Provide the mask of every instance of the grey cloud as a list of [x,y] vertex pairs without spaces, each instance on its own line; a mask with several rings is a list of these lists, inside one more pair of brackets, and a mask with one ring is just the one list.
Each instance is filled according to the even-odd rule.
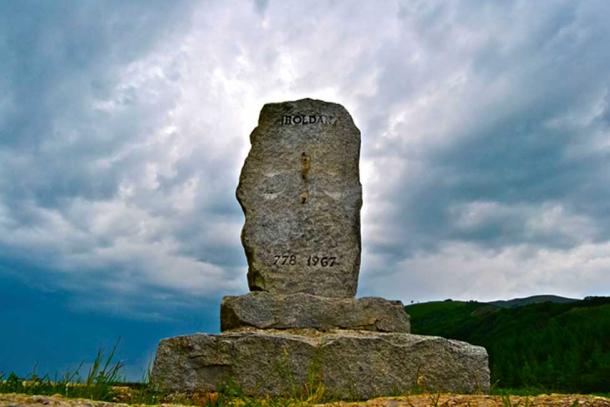
[[5,3],[2,14],[5,42],[0,52],[7,67],[9,90],[13,106],[19,106],[10,112],[2,129],[5,156],[0,165],[3,173],[10,176],[1,180],[7,198],[17,205],[20,201],[32,199],[44,206],[61,206],[61,200],[78,196],[93,199],[109,198],[116,192],[117,180],[122,169],[115,166],[104,168],[95,164],[98,158],[112,154],[145,130],[137,126],[141,121],[138,117],[154,116],[154,111],[138,105],[138,112],[125,117],[109,117],[92,108],[92,104],[110,91],[109,87],[116,79],[124,65],[147,53],[151,45],[167,34],[168,23],[185,11],[183,6],[177,3],[171,8],[161,3],[154,9],[119,3],[78,3],[60,2],[41,4],[37,2],[21,2],[17,5]]
[[[154,311],[166,304],[194,304],[198,298],[245,290],[245,259],[238,239],[243,218],[234,196],[239,169],[248,147],[248,137],[263,103],[309,96],[337,101],[347,106],[363,132],[362,161],[365,205],[363,219],[364,264],[361,292],[409,298],[464,295],[528,295],[525,287],[508,282],[521,279],[536,288],[553,287],[549,263],[564,277],[573,269],[561,266],[569,258],[603,257],[609,237],[608,150],[609,99],[607,6],[606,2],[504,3],[389,2],[359,4],[254,2],[248,7],[230,7],[223,3],[54,3],[50,5],[1,6],[5,40],[0,46],[9,79],[0,79],[0,114],[0,232],[0,257],[46,266],[53,282],[76,291],[111,293],[104,306]],[[434,286],[445,273],[464,273],[478,285],[451,277],[443,289]],[[603,281],[596,267],[579,286],[583,293],[591,280]],[[149,306],[135,306],[141,298],[148,298]]]
[[[544,17],[533,5],[507,3],[494,9],[472,10],[466,7],[456,7],[449,12],[438,12],[431,26],[421,26],[421,39],[439,41],[440,50],[430,47],[431,59],[446,63],[440,68],[432,66],[433,74],[422,82],[442,79],[454,69],[466,69],[467,80],[458,87],[456,96],[452,95],[424,111],[431,129],[416,129],[425,135],[437,128],[440,133],[431,135],[440,139],[416,158],[425,161],[426,173],[415,181],[403,181],[397,173],[393,190],[383,198],[393,202],[401,202],[389,216],[400,221],[405,234],[404,240],[396,243],[395,250],[426,248],[431,250],[443,240],[474,240],[482,244],[503,245],[524,241],[523,228],[509,221],[496,223],[480,230],[478,236],[461,234],[451,227],[451,214],[446,210],[454,204],[481,201],[493,201],[508,205],[561,203],[570,211],[594,218],[601,213],[581,212],[578,203],[584,200],[583,189],[607,170],[607,152],[597,152],[575,159],[566,158],[566,151],[575,143],[589,143],[596,129],[589,122],[572,129],[548,128],[547,123],[555,117],[566,115],[578,104],[585,104],[591,107],[608,86],[607,64],[610,54],[602,45],[609,32],[599,17],[599,12],[584,5],[563,4],[558,7],[545,7]],[[452,50],[446,50],[443,44],[452,44],[451,34],[458,29],[464,37],[481,35],[496,36],[485,41],[464,59]],[[406,160],[412,158],[409,127],[400,125],[391,130],[395,137],[378,145],[380,155],[397,148]],[[392,106],[394,98],[402,100],[397,93],[390,93],[389,104],[385,101],[386,94],[376,94],[376,106]],[[393,77],[398,75],[398,68],[386,73],[379,79],[393,85]],[[450,119],[451,126],[443,128],[434,122],[434,110],[439,121]],[[456,118],[444,113],[452,108],[462,114]],[[408,109],[411,96],[408,91],[402,98]],[[574,45],[575,41],[583,42],[582,35],[589,37],[585,44]],[[498,21],[504,32],[492,26]],[[371,130],[381,132],[389,130],[377,129],[373,123]],[[445,27],[445,34],[436,29],[440,26]],[[512,15],[509,22],[501,14]],[[409,64],[401,66],[408,74]],[[588,75],[580,70],[587,66]]]

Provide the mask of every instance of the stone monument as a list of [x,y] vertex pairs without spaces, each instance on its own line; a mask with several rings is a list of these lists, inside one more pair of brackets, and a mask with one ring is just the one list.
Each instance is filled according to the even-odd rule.
[[151,374],[151,381],[165,391],[179,392],[214,391],[224,382],[231,381],[249,395],[291,395],[312,385],[312,379],[331,398],[362,399],[410,392],[414,389],[468,393],[489,391],[490,382],[487,353],[484,348],[444,338],[410,334],[409,318],[401,302],[374,297],[355,299],[360,263],[360,210],[362,203],[362,189],[359,179],[360,133],[346,109],[340,105],[311,99],[264,105],[257,125],[250,137],[251,149],[242,170],[236,195],[245,215],[242,241],[248,262],[249,295],[224,297],[221,306],[221,335],[195,334],[161,340]]

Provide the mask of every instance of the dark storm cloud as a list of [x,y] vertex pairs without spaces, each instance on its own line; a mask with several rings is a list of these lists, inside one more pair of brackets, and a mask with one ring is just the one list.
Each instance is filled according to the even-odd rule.
[[[133,135],[143,132],[141,121],[132,115],[129,122],[120,117],[110,117],[91,108],[92,101],[108,96],[123,66],[148,53],[151,46],[175,29],[177,18],[188,22],[188,9],[183,2],[148,2],[34,2],[3,2],[0,12],[3,40],[0,46],[3,69],[2,88],[7,108],[2,110],[2,136],[0,142],[4,147],[1,166],[4,174],[10,174],[12,178],[3,177],[3,190],[8,192],[6,196],[18,202],[25,199],[31,199],[45,206],[61,205],[60,200],[77,196],[94,199],[108,198],[116,192],[119,167],[101,168],[95,165],[95,159],[110,155],[126,143],[133,142]],[[147,117],[151,109],[141,105],[141,97],[133,95],[121,101],[126,106],[140,102],[137,113]]]
[[[28,271],[48,280],[49,285],[60,285],[82,291],[101,286],[123,298],[167,284],[145,278],[147,266],[197,268],[197,260],[162,258],[146,255],[143,241],[165,245],[168,253],[180,253],[180,248],[172,239],[170,230],[184,226],[163,225],[161,219],[172,216],[173,212],[159,197],[172,196],[193,174],[178,167],[166,173],[152,171],[150,181],[154,187],[129,199],[120,198],[130,184],[142,183],[143,172],[165,158],[155,149],[146,147],[150,137],[164,126],[166,112],[176,107],[176,92],[170,89],[177,79],[172,66],[164,67],[162,89],[137,88],[138,81],[147,81],[146,73],[130,73],[130,67],[149,56],[156,46],[173,42],[189,28],[193,3],[181,2],[52,2],[2,3],[0,15],[2,31],[0,47],[2,70],[0,109],[1,134],[0,141],[0,211],[3,235],[0,252],[4,265],[22,261]],[[133,236],[143,236],[139,244]]]

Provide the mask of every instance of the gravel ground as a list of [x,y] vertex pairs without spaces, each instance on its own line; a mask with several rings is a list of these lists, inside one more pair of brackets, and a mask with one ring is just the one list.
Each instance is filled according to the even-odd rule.
[[506,407],[553,406],[561,406],[572,407],[581,406],[604,407],[610,407],[610,398],[585,395],[577,395],[557,394],[533,396],[512,396],[508,397],[484,395],[430,394],[423,394],[410,396],[394,398],[382,398],[356,403],[338,403],[339,405],[344,406],[391,407],[410,407],[439,406],[448,407],[459,406],[496,407],[494,406]]
[[[575,395],[557,394],[533,396],[510,396],[510,400],[501,396],[444,394],[438,395],[426,394],[393,398],[383,398],[373,399],[365,402],[349,403],[331,403],[323,406],[333,406],[402,407],[438,406],[448,407],[452,406],[491,407],[559,406],[574,407],[579,406],[610,407],[610,398],[585,395]],[[37,407],[121,407],[136,406],[133,404],[104,402],[81,399],[69,399],[59,396],[32,396],[20,394],[0,394],[0,407],[16,407],[20,406]],[[179,404],[160,404],[167,407],[180,406]]]
[[[118,403],[99,401],[84,399],[72,399],[63,397],[59,395],[49,396],[35,396],[20,394],[11,393],[7,394],[0,394],[0,407],[16,407],[20,406],[37,407],[122,407],[135,406],[134,404]],[[165,404],[162,406],[173,406],[170,404]]]

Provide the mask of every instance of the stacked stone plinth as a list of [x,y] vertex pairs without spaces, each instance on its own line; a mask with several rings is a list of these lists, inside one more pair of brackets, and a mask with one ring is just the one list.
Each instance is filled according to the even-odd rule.
[[410,332],[410,322],[403,305],[400,301],[391,301],[375,297],[370,297],[358,299],[350,298],[333,298],[316,296],[309,294],[274,295],[266,292],[254,292],[246,295],[224,298],[221,305],[221,330],[225,331],[245,328],[268,329],[315,329],[324,331],[332,329],[359,330],[385,332]]
[[162,390],[176,392],[216,391],[228,381],[250,395],[297,396],[315,387],[324,391],[326,397],[338,399],[362,399],[421,390],[468,393],[489,391],[490,382],[487,351],[481,347],[442,338],[410,334],[410,321],[401,302],[372,297],[355,299],[360,263],[360,211],[362,196],[358,167],[361,135],[348,112],[341,105],[308,99],[298,101],[264,105],[257,126],[250,137],[252,147],[242,170],[237,196],[245,215],[242,239],[248,263],[249,295],[224,297],[221,306],[221,335],[195,334],[161,340],[150,379]]

